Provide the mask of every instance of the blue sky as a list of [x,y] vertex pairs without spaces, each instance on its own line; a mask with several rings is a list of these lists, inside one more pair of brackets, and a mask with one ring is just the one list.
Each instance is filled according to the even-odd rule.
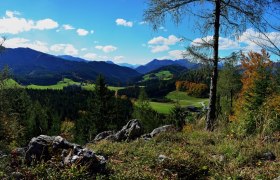
[[[41,0],[1,0],[0,13],[0,36],[5,36],[7,39],[4,45],[11,48],[20,47],[28,47],[51,54],[58,55],[66,54],[83,58],[90,60],[111,60],[117,63],[124,62],[135,64],[144,64],[155,58],[162,59],[178,59],[182,57],[182,52],[190,42],[188,41],[182,41],[182,37],[190,39],[195,42],[199,42],[199,38],[202,38],[198,31],[193,28],[193,23],[190,19],[186,19],[178,27],[169,21],[157,31],[153,31],[151,27],[143,21],[143,12],[146,7],[145,0]],[[238,41],[236,39],[223,37],[221,39],[221,51],[220,55],[224,56],[235,50],[242,48],[247,50],[259,48],[247,40],[247,36],[256,33],[253,29],[247,29],[241,36]]]

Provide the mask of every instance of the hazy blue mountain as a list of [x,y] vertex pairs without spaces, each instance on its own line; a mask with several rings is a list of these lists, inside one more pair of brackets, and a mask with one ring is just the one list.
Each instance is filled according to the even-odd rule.
[[179,65],[185,67],[189,69],[193,69],[199,67],[199,64],[191,62],[188,60],[183,59],[177,60],[159,60],[155,59],[145,65],[140,66],[135,69],[137,71],[140,73],[145,74],[155,70],[162,67],[166,66],[175,65]]
[[12,49],[8,48],[0,54],[0,69],[7,65],[12,69],[15,79],[24,84],[52,84],[60,81],[63,77],[67,77],[77,81],[81,81],[88,80],[94,81],[99,74],[103,74],[108,83],[113,84],[126,83],[132,79],[140,75],[137,71],[126,67],[122,67],[114,64],[109,64],[105,62],[93,61],[83,62],[71,61],[63,59],[59,57],[40,52],[27,48],[20,48]]
[[111,64],[115,64],[113,61],[109,60],[108,60],[104,62],[107,62],[105,63]]
[[69,55],[60,55],[56,57],[58,57],[69,61],[84,62],[89,62],[86,60],[78,57],[74,57]]
[[135,64],[123,63],[118,63],[119,66],[128,67],[134,69],[138,68],[138,67],[142,65]]

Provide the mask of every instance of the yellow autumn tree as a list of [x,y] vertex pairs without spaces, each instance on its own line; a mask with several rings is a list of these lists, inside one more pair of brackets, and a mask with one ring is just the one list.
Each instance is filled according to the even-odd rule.
[[262,50],[261,53],[253,52],[249,52],[247,56],[243,55],[243,57],[241,61],[241,65],[243,72],[241,81],[243,86],[235,105],[235,113],[232,119],[238,121],[240,129],[239,129],[242,133],[251,134],[255,132],[262,127],[263,123],[263,117],[259,116],[260,114],[260,109],[263,105],[267,98],[270,94],[271,90],[272,70],[272,62],[268,53],[264,50]]

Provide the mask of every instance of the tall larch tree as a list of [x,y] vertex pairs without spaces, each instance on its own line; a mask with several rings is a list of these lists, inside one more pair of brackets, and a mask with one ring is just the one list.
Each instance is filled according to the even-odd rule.
[[[184,18],[189,16],[197,18],[197,23],[203,26],[199,26],[203,35],[212,34],[213,38],[209,41],[204,39],[198,46],[194,47],[188,48],[188,52],[198,60],[206,62],[211,64],[212,70],[210,90],[209,105],[206,123],[206,130],[213,131],[216,118],[216,109],[217,87],[218,74],[219,50],[219,36],[226,34],[233,33],[237,35],[245,31],[248,26],[257,25],[265,25],[262,22],[262,17],[267,6],[268,8],[271,2],[268,0],[249,0],[251,1],[243,0],[148,0],[148,7],[144,13],[144,20],[152,25],[155,30],[159,28],[164,23],[169,14],[177,26]],[[211,58],[209,58],[209,52],[211,52]],[[208,49],[203,51],[202,48],[206,48]]]

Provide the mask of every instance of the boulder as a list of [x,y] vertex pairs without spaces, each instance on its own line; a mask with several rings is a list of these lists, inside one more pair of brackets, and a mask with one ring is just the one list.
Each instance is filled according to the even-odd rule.
[[35,161],[45,160],[46,161],[50,159],[51,158],[50,151],[50,147],[52,146],[54,139],[54,137],[43,135],[41,135],[37,137],[33,137],[29,143],[28,146],[25,156],[25,162],[29,165],[30,165],[33,159],[33,156],[35,156]]
[[151,137],[154,137],[159,134],[163,132],[171,132],[175,130],[175,127],[172,125],[164,125],[166,126],[162,126],[157,128],[153,130],[150,134]]
[[131,140],[133,140],[140,137],[143,133],[143,128],[139,120],[135,119],[131,120],[119,131],[114,135],[116,141]]
[[108,137],[113,135],[115,133],[112,131],[105,131],[103,132],[102,132],[95,136],[97,137],[94,138],[94,142],[100,141],[105,139],[108,138]]
[[103,156],[97,155],[92,151],[77,144],[71,143],[65,139],[59,136],[52,136],[40,135],[40,136],[32,138],[28,145],[27,150],[25,154],[25,162],[30,166],[33,161],[37,162],[42,160],[46,161],[50,160],[58,154],[61,153],[61,157],[60,155],[62,165],[69,165],[73,164],[80,165],[85,165],[91,173],[96,173],[101,172],[105,170],[106,160]]
[[134,140],[140,137],[143,133],[143,128],[139,120],[135,119],[131,120],[126,124],[126,125],[122,127],[123,128],[114,134],[112,131],[105,131],[101,133],[100,133],[94,138],[94,142],[96,142],[104,139],[107,140],[120,142],[121,141],[127,141]]

